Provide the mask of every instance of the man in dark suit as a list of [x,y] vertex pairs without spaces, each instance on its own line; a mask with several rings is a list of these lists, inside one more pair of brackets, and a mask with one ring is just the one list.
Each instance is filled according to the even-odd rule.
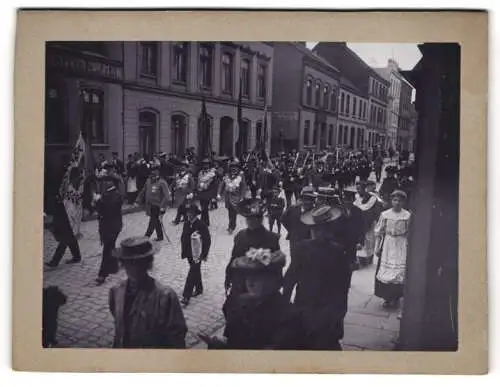
[[188,305],[191,297],[195,297],[203,293],[203,287],[201,273],[201,262],[206,261],[211,244],[211,239],[208,227],[198,216],[201,212],[199,208],[193,204],[186,204],[186,212],[187,220],[184,224],[181,239],[181,259],[187,259],[190,266],[189,272],[184,286],[183,295],[181,302],[184,306]]
[[122,210],[123,198],[118,191],[117,186],[118,181],[113,176],[104,176],[102,179],[104,187],[103,195],[95,194],[94,198],[96,210],[99,215],[99,235],[103,248],[101,264],[96,282],[98,286],[103,284],[108,276],[118,272],[118,262],[117,258],[113,257],[112,252],[115,248],[116,241],[123,227],[122,216]]
[[310,229],[300,221],[301,214],[311,210],[315,204],[316,195],[312,187],[304,187],[301,193],[300,202],[288,208],[283,214],[281,222],[288,232],[286,239],[289,240],[291,259],[293,261],[296,251],[297,244],[301,241],[310,238]]
[[297,254],[286,273],[284,279],[283,294],[286,299],[290,299],[293,289],[297,286],[294,305],[300,309],[304,318],[308,333],[306,348],[310,350],[342,350],[339,341],[343,336],[343,321],[345,313],[344,308],[347,289],[345,284],[348,273],[348,267],[344,254],[344,248],[332,238],[331,232],[332,228],[331,223],[336,221],[342,216],[341,209],[328,206],[322,206],[306,213],[301,216],[302,222],[311,227],[311,239],[301,242],[297,248]]

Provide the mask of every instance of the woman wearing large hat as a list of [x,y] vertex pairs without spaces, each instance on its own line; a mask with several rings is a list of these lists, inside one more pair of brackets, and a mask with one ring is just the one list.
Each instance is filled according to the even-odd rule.
[[225,308],[226,327],[222,338],[200,335],[210,348],[243,349],[252,349],[256,350],[269,349],[297,350],[305,348],[307,330],[302,320],[302,316],[279,291],[282,285],[282,270],[286,263],[285,255],[280,251],[272,252],[268,249],[258,249],[252,248],[243,255],[234,259],[231,263],[231,269],[241,274],[245,281],[246,292],[237,296],[228,299]]
[[344,247],[334,240],[335,236],[331,232],[333,223],[337,221],[343,215],[340,208],[325,206],[321,206],[303,214],[301,218],[302,222],[310,227],[312,239],[301,242],[297,247],[296,255],[285,275],[283,293],[288,300],[296,286],[294,305],[299,308],[303,315],[308,332],[307,349],[326,350],[341,350],[339,341],[343,336],[343,320],[346,312],[345,307],[348,290],[345,285],[349,275],[349,264],[344,254]]
[[112,253],[121,262],[127,275],[127,279],[110,290],[109,299],[109,307],[115,323],[115,334],[113,347],[118,348],[185,348],[185,336],[187,332],[187,325],[177,296],[174,290],[168,286],[161,284],[149,275],[149,271],[152,267],[154,260],[154,255],[159,251],[147,237],[131,237],[122,241],[120,247]]

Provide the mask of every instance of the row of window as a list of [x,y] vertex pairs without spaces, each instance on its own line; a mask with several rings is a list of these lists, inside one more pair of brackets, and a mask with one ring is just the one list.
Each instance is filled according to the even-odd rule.
[[314,122],[314,126],[312,134],[312,142],[310,138],[311,134],[311,124],[309,120],[306,120],[304,124],[303,139],[303,146],[318,145],[318,139],[321,150],[326,147],[334,145],[334,127],[330,124],[327,132],[327,128],[325,122],[320,125],[316,122]]
[[[199,63],[198,70],[199,84],[200,88],[207,90],[211,90],[214,83],[214,63],[215,59],[214,50],[214,45],[209,43],[199,45]],[[173,56],[172,69],[173,83],[186,84],[188,80],[189,50],[189,43],[185,42],[173,44],[172,51]],[[141,76],[157,78],[159,69],[159,43],[153,42],[143,42],[140,44],[141,50]],[[230,52],[223,51],[221,55],[221,89],[223,93],[232,95],[233,91],[235,70],[234,55]],[[244,57],[240,63],[240,77],[242,96],[249,98],[250,93],[251,65],[250,59]],[[257,68],[257,85],[256,94],[258,99],[265,99],[266,93],[267,65],[260,63]]]
[[381,126],[385,126],[386,122],[386,109],[384,108],[378,107],[374,105],[371,105],[370,110],[370,118],[369,122],[374,125]]
[[340,125],[337,134],[337,145],[345,145],[351,147],[355,149],[364,147],[365,137],[365,130],[362,128],[357,128],[353,126],[349,127],[348,125]]
[[352,107],[351,104],[351,97],[348,93],[341,92],[340,105],[340,114],[354,117],[358,117],[360,119],[366,119],[367,102],[357,97],[353,96],[352,101]]
[[371,89],[370,87],[371,94],[378,98],[383,100],[387,100],[388,94],[388,88],[380,82],[372,78],[371,81]]
[[[365,139],[365,129],[358,127],[343,125],[339,125],[337,133],[337,145],[343,145],[351,147],[354,149],[365,147],[365,142],[366,140],[366,145],[370,147],[378,144],[380,140],[380,136],[368,130],[367,135]],[[326,128],[326,124],[322,123],[320,127],[315,121],[311,140],[311,124],[309,120],[304,121],[303,140],[303,146],[314,146],[318,145],[318,138],[320,147],[322,149],[329,146],[334,146],[335,133],[334,132],[334,126],[330,124],[327,132]]]
[[[320,80],[315,81],[311,78],[308,78],[305,84],[305,99],[304,103],[306,106],[313,107],[321,108],[335,112],[337,109],[337,92],[336,88],[326,84],[323,86]],[[313,100],[313,93],[314,95],[314,103]],[[313,91],[313,86],[314,88],[314,94]]]
[[[46,143],[53,144],[68,144],[69,140],[69,131],[65,121],[67,109],[65,107],[66,100],[61,92],[63,88],[56,84],[47,84],[45,124],[45,133]],[[81,90],[82,108],[82,124],[81,128],[89,137],[93,144],[103,144],[107,143],[104,121],[104,103],[103,92],[99,90],[87,89]],[[148,128],[156,127],[157,123],[157,114],[151,111],[141,111],[139,115],[139,122],[140,132],[144,134],[144,139],[141,144],[141,149],[147,149],[151,148],[150,140],[151,132]],[[176,135],[179,131],[185,131],[186,122],[184,116],[175,114],[172,118],[173,139],[183,138]],[[256,126],[257,138],[261,138],[262,125],[262,121],[258,121]],[[176,141],[173,145],[174,149],[183,149],[182,140],[178,145]]]

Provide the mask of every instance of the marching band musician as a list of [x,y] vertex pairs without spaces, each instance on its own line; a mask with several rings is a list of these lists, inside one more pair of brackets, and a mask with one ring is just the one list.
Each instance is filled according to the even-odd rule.
[[166,208],[170,200],[171,193],[166,182],[159,176],[159,165],[154,163],[151,167],[151,177],[147,180],[136,201],[139,205],[144,199],[146,213],[150,218],[148,226],[145,235],[146,237],[150,238],[154,230],[156,229],[157,241],[162,241],[164,236],[163,233],[163,228],[161,219],[166,212]]
[[201,210],[201,220],[208,226],[210,225],[209,214],[209,207],[211,199],[217,195],[217,185],[216,172],[214,168],[212,168],[210,159],[207,158],[202,161],[200,165],[201,169],[198,175],[197,184],[197,196],[200,202]]
[[176,216],[172,223],[177,226],[180,223],[181,219],[185,220],[185,203],[188,198],[192,196],[195,187],[194,180],[190,171],[189,170],[189,165],[185,162],[181,162],[179,168],[179,172],[176,177],[175,184],[175,200],[174,206],[177,207],[177,211]]
[[228,210],[228,233],[232,234],[236,228],[237,210],[238,203],[246,196],[247,186],[243,175],[240,171],[239,162],[234,159],[229,165],[229,173],[225,175],[219,187],[218,194],[219,201],[224,193],[226,209]]

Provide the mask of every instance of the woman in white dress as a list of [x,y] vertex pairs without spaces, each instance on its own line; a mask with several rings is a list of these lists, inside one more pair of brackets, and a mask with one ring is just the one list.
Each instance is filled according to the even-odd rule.
[[406,199],[406,193],[400,190],[395,190],[391,196],[391,200],[392,208],[382,212],[375,228],[375,234],[377,237],[377,245],[376,252],[379,257],[375,277],[375,295],[380,298],[384,299],[384,308],[388,308],[397,307],[400,299],[403,295],[406,265],[409,224],[410,226],[411,213],[403,208],[404,202]]

